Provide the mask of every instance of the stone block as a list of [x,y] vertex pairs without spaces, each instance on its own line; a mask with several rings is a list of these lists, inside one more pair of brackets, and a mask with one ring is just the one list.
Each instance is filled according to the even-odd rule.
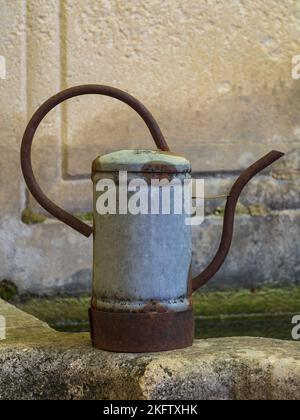
[[244,400],[300,400],[300,343],[268,339],[242,337],[201,340],[196,340],[193,346],[182,350],[158,353],[138,354],[110,353],[92,348],[88,334],[60,333],[56,332],[43,323],[0,300],[0,313],[7,318],[7,339],[0,341],[0,399],[83,400],[87,399],[118,400]]

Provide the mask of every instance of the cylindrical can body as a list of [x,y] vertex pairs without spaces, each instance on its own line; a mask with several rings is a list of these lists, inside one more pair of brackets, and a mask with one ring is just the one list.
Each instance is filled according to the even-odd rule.
[[187,216],[185,210],[185,198],[184,185],[190,178],[188,161],[183,158],[157,151],[121,151],[99,157],[93,164],[94,212],[94,261],[92,310],[115,313],[130,314],[161,314],[191,311],[190,294],[190,271],[192,250],[191,243],[191,227],[187,222]]

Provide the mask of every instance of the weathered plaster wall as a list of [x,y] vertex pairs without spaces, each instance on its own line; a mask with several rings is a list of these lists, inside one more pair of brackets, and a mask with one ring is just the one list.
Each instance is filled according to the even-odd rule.
[[[292,78],[292,57],[300,54],[300,3],[296,1],[259,0],[252,2],[240,0],[219,1],[173,0],[166,1],[62,0],[0,0],[0,54],[6,58],[7,78],[0,80],[0,278],[10,278],[23,290],[53,290],[63,288],[72,291],[88,287],[91,264],[91,241],[54,222],[34,226],[21,223],[21,211],[27,207],[37,212],[42,211],[27,193],[19,169],[19,145],[27,121],[39,104],[59,90],[76,84],[89,83],[109,84],[128,91],[145,103],[156,117],[173,151],[182,153],[190,159],[196,174],[204,173],[208,177],[207,194],[223,193],[233,180],[232,175],[269,150],[276,148],[287,153],[286,161],[277,164],[274,171],[258,178],[243,196],[243,204],[265,204],[270,208],[255,218],[251,214],[240,216],[234,248],[216,283],[223,279],[229,284],[261,282],[299,282],[299,195],[300,81]],[[91,210],[90,162],[99,154],[119,148],[153,147],[153,143],[143,123],[133,111],[109,98],[83,97],[62,106],[47,117],[37,136],[34,149],[35,168],[42,186],[52,198],[71,212],[85,212]],[[204,266],[216,248],[221,220],[211,215],[204,225],[194,231],[194,270]],[[216,201],[207,205],[209,214],[222,202]]]

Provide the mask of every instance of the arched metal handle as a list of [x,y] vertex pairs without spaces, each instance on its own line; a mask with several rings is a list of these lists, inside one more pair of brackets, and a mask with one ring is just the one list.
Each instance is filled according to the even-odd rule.
[[67,89],[55,95],[42,104],[39,109],[35,112],[27,126],[23,138],[21,148],[21,165],[23,174],[28,188],[34,197],[42,207],[55,217],[87,237],[93,233],[93,228],[78,219],[58,206],[47,197],[38,184],[35,177],[32,169],[31,156],[32,140],[39,125],[46,115],[55,107],[68,99],[78,96],[89,94],[96,94],[103,95],[115,98],[125,103],[135,110],[141,117],[144,121],[149,129],[157,147],[165,152],[170,150],[159,127],[153,116],[144,105],[135,98],[127,93],[116,88],[103,85],[83,85]]

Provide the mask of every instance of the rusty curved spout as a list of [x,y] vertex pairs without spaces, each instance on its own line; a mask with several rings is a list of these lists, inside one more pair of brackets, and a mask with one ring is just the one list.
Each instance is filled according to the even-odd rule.
[[218,250],[214,258],[204,271],[192,280],[192,293],[205,284],[218,272],[225,260],[230,248],[232,241],[234,226],[234,218],[236,206],[240,195],[247,183],[258,173],[283,156],[284,153],[277,151],[272,151],[248,167],[245,171],[243,171],[234,184],[227,199],[224,216],[223,229],[220,245]]

